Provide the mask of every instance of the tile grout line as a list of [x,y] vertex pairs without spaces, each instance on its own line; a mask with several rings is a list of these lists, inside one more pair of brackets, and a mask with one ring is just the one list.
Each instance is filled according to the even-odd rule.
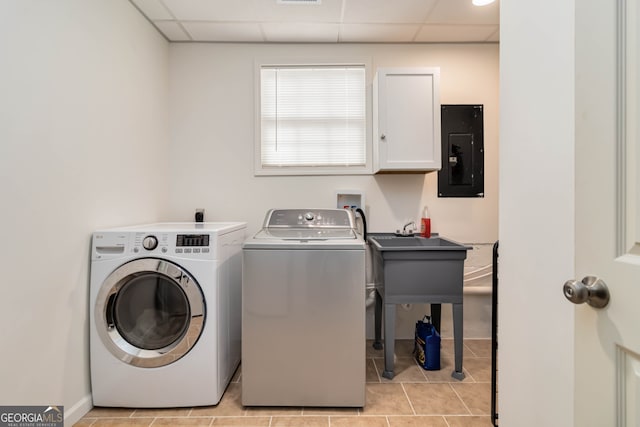
[[463,347],[467,349],[473,356],[474,357],[478,357],[472,349],[466,345],[466,342],[465,344],[463,340]]
[[406,390],[403,382],[400,383],[400,384],[407,400],[408,401],[414,416],[417,415],[417,414],[413,405],[410,399]]
[[378,379],[378,383],[382,383],[382,379],[380,375],[379,370],[374,357],[371,357],[372,362],[375,370],[376,371],[376,375]]
[[426,373],[427,371],[421,366],[420,365],[414,355],[413,360],[414,358],[414,364],[418,367],[424,378],[427,383],[432,383],[432,381],[431,381]]
[[451,383],[448,383],[449,386],[462,403],[466,410],[468,411],[468,415],[473,415],[473,414],[469,408],[466,403],[455,389]]

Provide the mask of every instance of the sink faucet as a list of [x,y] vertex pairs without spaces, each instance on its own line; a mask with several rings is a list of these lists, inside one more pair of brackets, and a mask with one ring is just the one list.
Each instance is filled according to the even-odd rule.
[[413,229],[409,229],[409,231],[407,231],[407,227],[411,225],[413,225],[415,228],[415,222],[413,221],[411,221],[409,222],[403,226],[402,234],[407,234],[412,233]]

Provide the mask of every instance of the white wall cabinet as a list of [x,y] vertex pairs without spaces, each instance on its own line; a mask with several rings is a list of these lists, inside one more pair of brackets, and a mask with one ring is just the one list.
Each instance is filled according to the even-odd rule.
[[440,68],[378,68],[373,83],[373,154],[374,172],[426,172],[441,169],[440,103],[439,82]]

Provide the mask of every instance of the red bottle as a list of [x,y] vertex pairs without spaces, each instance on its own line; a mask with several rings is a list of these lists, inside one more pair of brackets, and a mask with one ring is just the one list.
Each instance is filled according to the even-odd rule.
[[422,237],[429,238],[431,235],[431,222],[428,211],[427,207],[425,205],[423,212],[423,214],[421,220],[421,229],[420,236]]

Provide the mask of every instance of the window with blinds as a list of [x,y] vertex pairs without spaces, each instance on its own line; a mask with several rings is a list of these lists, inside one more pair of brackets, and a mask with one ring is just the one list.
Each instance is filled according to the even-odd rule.
[[298,170],[311,169],[321,174],[322,169],[338,170],[366,166],[366,112],[365,65],[333,66],[260,66],[260,154],[260,170],[274,170],[284,174],[295,174]]

